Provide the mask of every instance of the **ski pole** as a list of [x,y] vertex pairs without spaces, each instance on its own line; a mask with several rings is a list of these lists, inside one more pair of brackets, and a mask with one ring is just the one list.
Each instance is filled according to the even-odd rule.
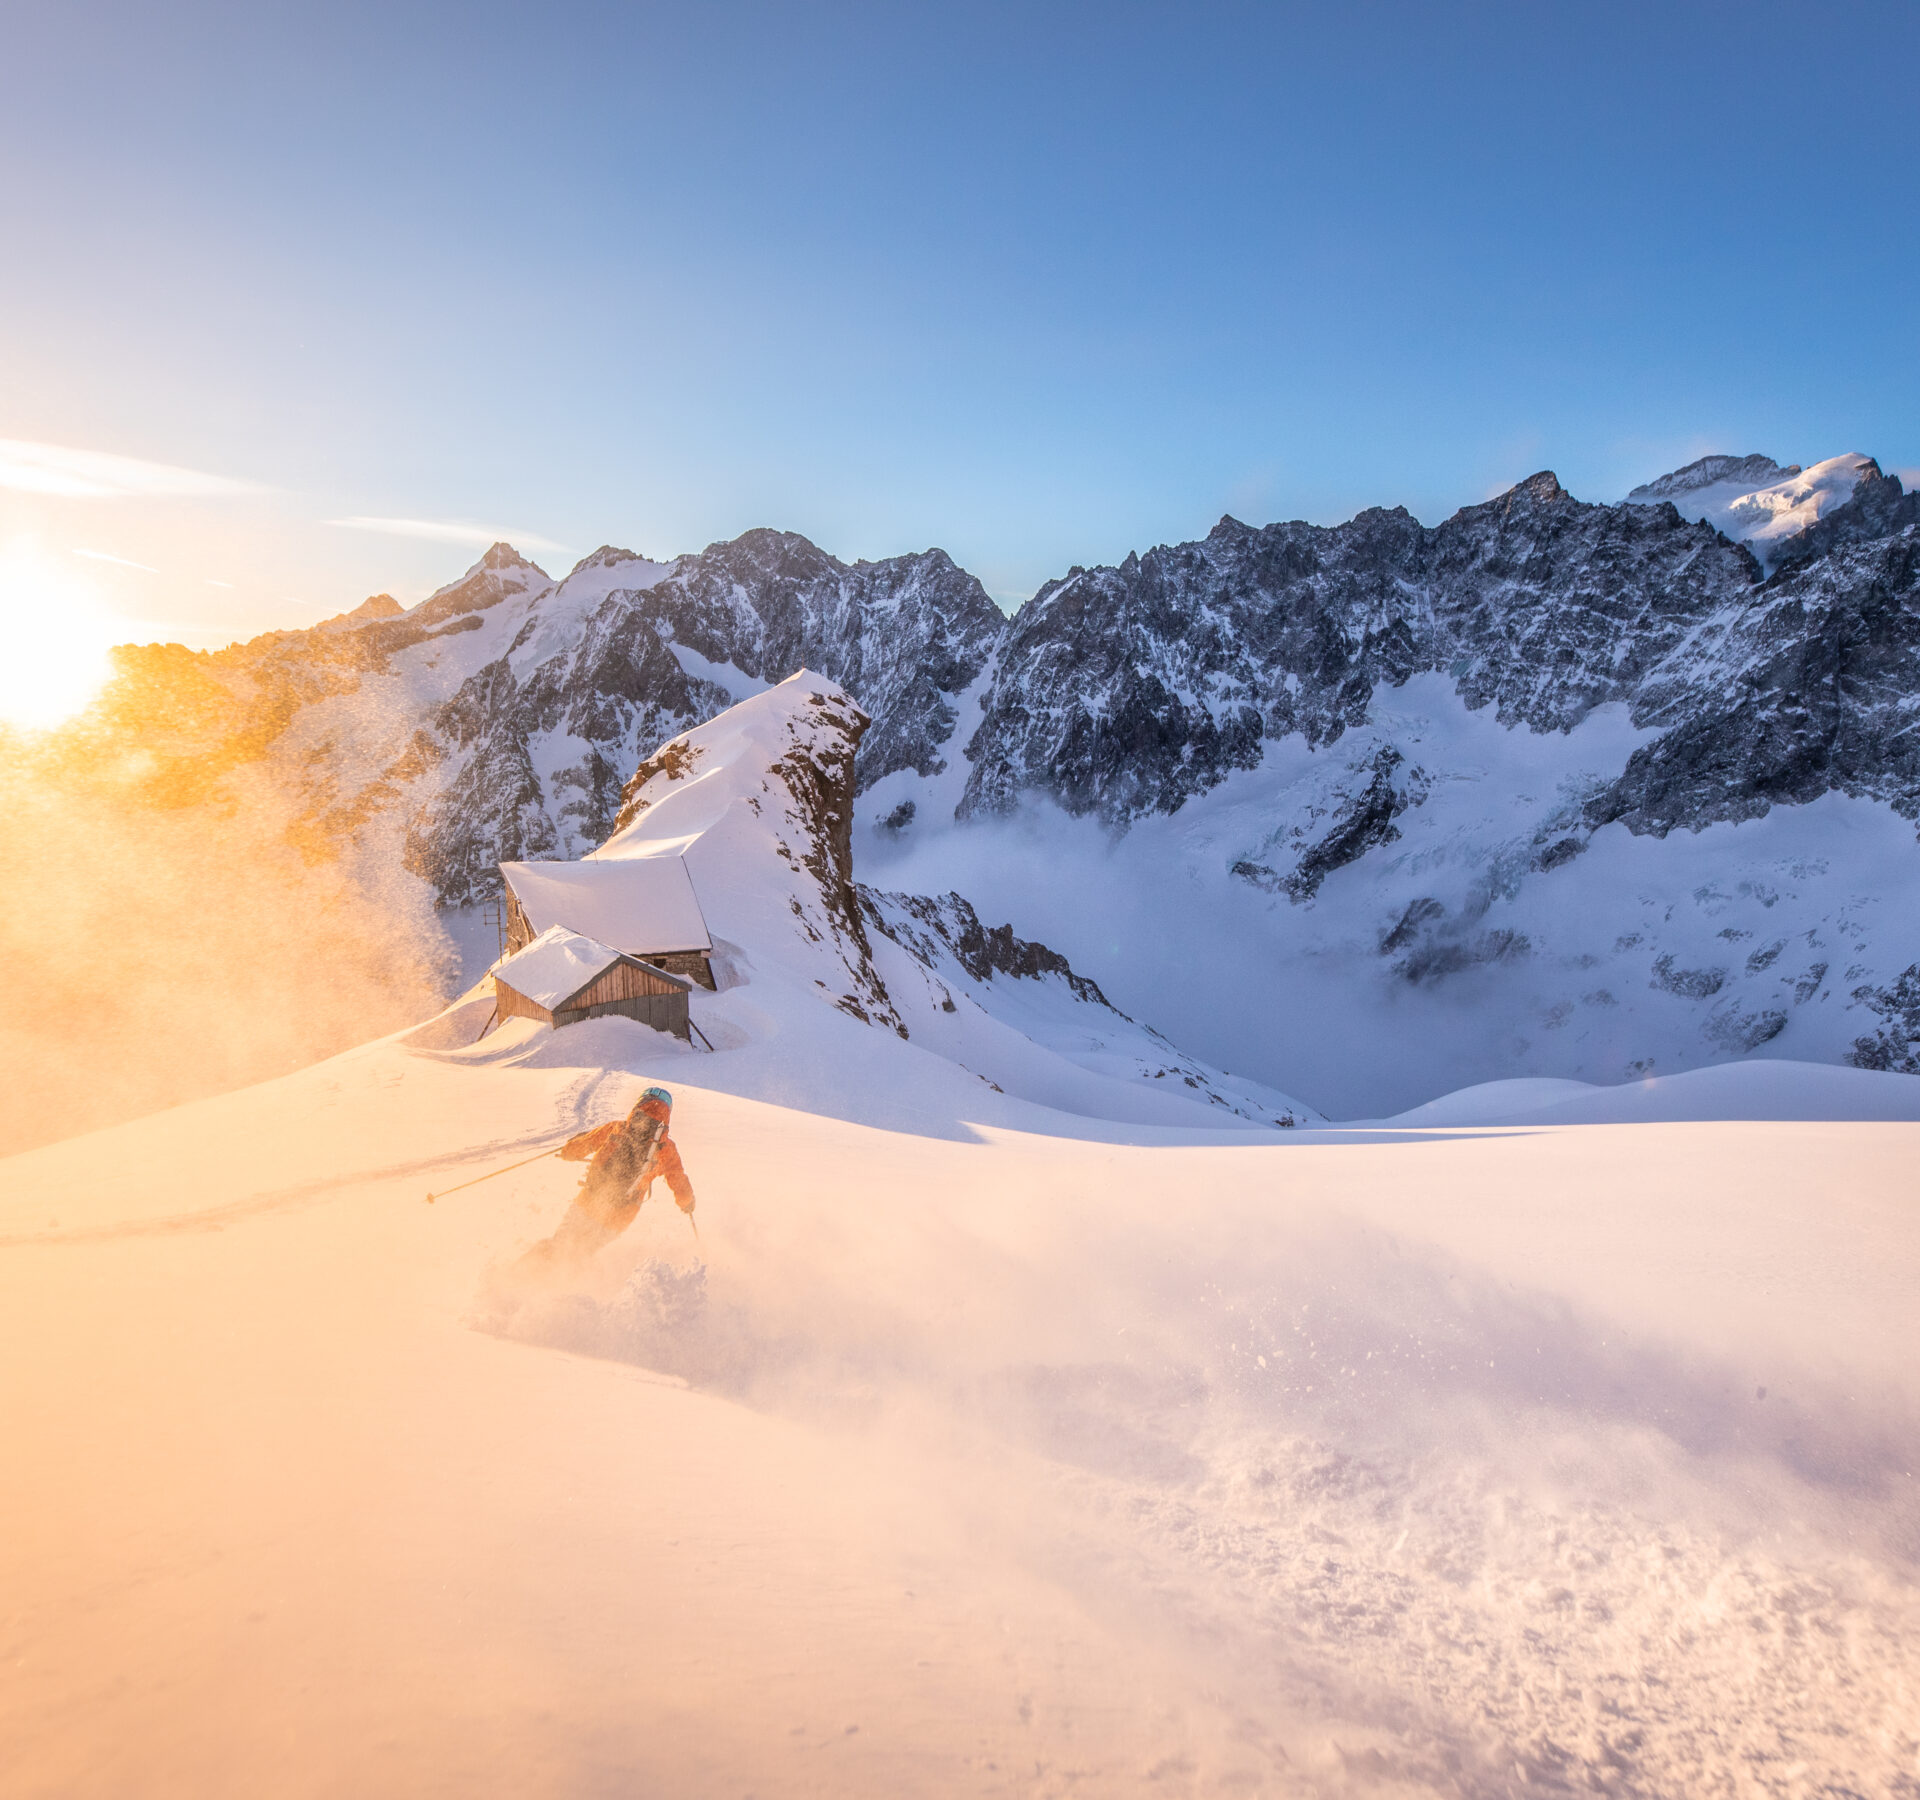
[[426,1200],[430,1205],[437,1199],[496,1177],[558,1153],[565,1145],[556,1145],[547,1151],[443,1190],[437,1195],[432,1192],[427,1193]]
[[700,1240],[700,1235],[696,1221],[692,1212],[685,1213],[696,1240]]

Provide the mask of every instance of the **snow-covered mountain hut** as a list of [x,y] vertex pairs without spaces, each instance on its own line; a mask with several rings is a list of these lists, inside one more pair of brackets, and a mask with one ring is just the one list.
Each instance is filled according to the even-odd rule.
[[558,926],[608,945],[628,956],[711,989],[716,986],[711,968],[712,940],[683,857],[675,853],[563,862],[503,862],[500,866],[506,885],[508,951],[529,946],[540,933]]
[[577,932],[551,926],[497,966],[493,975],[499,1017],[528,1016],[556,1028],[609,1014],[628,1017],[683,1039],[689,1039],[689,982]]

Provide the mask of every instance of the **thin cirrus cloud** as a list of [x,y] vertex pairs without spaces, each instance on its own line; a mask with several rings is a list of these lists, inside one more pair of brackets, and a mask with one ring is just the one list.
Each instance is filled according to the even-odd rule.
[[497,542],[508,542],[522,549],[565,551],[567,546],[535,533],[474,524],[413,519],[356,516],[326,521],[332,526],[466,546],[488,547]]
[[76,547],[71,554],[87,559],[104,562],[145,572],[159,574],[159,570],[150,565],[101,551]]
[[257,483],[114,454],[22,440],[0,439],[0,488],[67,499],[228,498],[261,494],[270,491]]

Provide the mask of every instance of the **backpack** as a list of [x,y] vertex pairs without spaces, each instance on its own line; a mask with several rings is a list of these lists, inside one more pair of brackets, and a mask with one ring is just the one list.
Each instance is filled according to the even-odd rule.
[[595,1157],[586,1176],[585,1197],[605,1205],[626,1205],[631,1187],[653,1163],[657,1145],[666,1132],[662,1122],[645,1114],[627,1121],[622,1131]]

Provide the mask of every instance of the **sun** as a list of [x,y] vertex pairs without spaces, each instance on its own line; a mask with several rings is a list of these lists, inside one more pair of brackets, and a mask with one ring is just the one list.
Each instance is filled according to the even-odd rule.
[[20,729],[42,730],[54,728],[83,709],[112,673],[109,652],[118,638],[114,619],[82,577],[55,562],[31,545],[17,544],[0,548],[0,719]]

